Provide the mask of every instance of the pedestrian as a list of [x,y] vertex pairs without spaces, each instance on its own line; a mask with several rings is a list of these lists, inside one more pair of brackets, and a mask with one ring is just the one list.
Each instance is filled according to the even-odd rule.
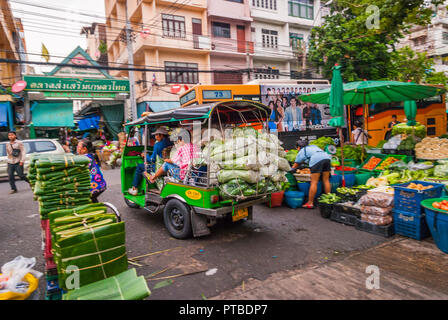
[[29,182],[24,172],[24,165],[26,157],[26,153],[25,148],[23,142],[17,139],[16,131],[9,131],[8,134],[9,143],[6,145],[7,159],[7,169],[9,181],[11,188],[9,194],[18,193],[17,188],[15,184],[15,175],[15,171],[20,178],[20,179]]
[[312,209],[314,208],[314,199],[317,192],[317,186],[322,177],[323,183],[324,193],[330,193],[331,191],[330,177],[331,165],[331,159],[330,155],[315,145],[308,145],[308,141],[304,140],[299,140],[296,145],[297,149],[299,152],[291,171],[293,174],[302,162],[308,162],[311,173],[311,180],[307,203],[302,206],[303,208]]
[[394,115],[392,115],[392,120],[388,125],[388,127],[385,136],[384,140],[388,140],[390,139],[392,134],[392,130],[393,126],[394,126],[400,123],[397,119],[397,117],[394,113]]
[[94,148],[91,141],[87,139],[83,139],[78,143],[77,150],[78,155],[83,155],[87,156],[90,160],[89,169],[91,180],[91,187],[90,189],[92,202],[97,203],[98,201],[98,196],[104,192],[107,188],[106,182],[104,178],[100,168],[101,164],[100,160],[95,152]]
[[358,121],[356,121],[353,126],[354,126],[354,130],[352,132],[352,140],[355,145],[367,145],[368,143],[368,139],[372,137],[369,135],[367,130],[363,130],[362,128],[362,124]]

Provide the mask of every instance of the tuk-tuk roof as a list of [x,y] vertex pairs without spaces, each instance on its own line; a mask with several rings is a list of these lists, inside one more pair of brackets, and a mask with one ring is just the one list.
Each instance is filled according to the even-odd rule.
[[231,105],[236,107],[255,106],[268,112],[271,110],[267,106],[258,102],[251,101],[247,100],[233,100],[231,101],[217,102],[209,104],[197,105],[191,105],[186,107],[173,109],[165,111],[152,113],[124,125],[129,126],[152,124],[167,122],[175,122],[184,120],[203,119],[209,118],[212,110],[216,107],[220,105]]

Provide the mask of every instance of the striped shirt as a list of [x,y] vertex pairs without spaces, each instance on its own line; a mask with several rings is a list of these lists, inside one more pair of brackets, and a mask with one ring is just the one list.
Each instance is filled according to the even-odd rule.
[[178,165],[180,169],[180,177],[182,180],[185,176],[186,172],[186,170],[193,159],[198,158],[200,157],[200,153],[201,151],[199,147],[193,144],[189,143],[188,143],[179,148],[176,153],[172,160],[174,164]]

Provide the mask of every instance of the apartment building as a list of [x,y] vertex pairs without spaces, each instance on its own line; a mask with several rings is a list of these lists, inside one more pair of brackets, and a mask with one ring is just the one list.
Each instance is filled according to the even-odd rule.
[[[21,37],[18,27],[21,27],[21,21],[14,18],[9,2],[5,0],[0,0],[0,58],[7,59],[19,60],[26,57],[25,52],[23,32]],[[21,79],[21,73],[25,71],[24,66],[18,64],[6,63],[0,63],[0,84],[5,87],[10,86]]]
[[255,79],[288,79],[298,74],[302,74],[306,65],[306,48],[309,36],[313,27],[319,25],[321,17],[320,9],[321,5],[320,0],[244,0],[249,1],[251,8],[251,14],[253,21],[251,27],[251,40],[254,44],[254,53],[253,62],[254,68],[266,69],[270,69],[270,74],[257,73],[253,74]]
[[241,84],[250,80],[247,72],[241,70],[253,68],[253,63],[254,47],[251,38],[251,25],[252,21],[249,2],[248,0],[208,0],[208,31],[211,36],[211,51],[210,55],[211,67],[214,70],[223,70],[234,71],[231,73],[213,73],[213,84]]
[[435,63],[434,68],[436,72],[444,72],[448,75],[448,11],[446,7],[448,4],[447,0],[444,5],[437,7],[432,6],[433,12],[433,17],[430,24],[424,27],[418,26],[413,27],[410,31],[399,44],[396,48],[400,48],[407,46],[417,52],[426,52],[428,57],[433,58]]
[[[210,71],[210,59],[211,43],[208,35],[207,14],[207,0],[185,0],[180,2],[176,0],[105,0],[107,42],[109,62],[110,66],[125,66],[128,62],[128,53],[126,45],[125,27],[126,7],[132,30],[134,65],[138,68],[149,68],[155,70],[148,72],[135,72],[137,107],[138,115],[143,111],[159,111],[179,106],[178,98],[181,93],[193,86],[200,83],[205,84],[212,82],[212,74],[204,71]],[[111,76],[127,76],[127,71],[111,71]]]
[[87,47],[86,51],[89,56],[95,59],[97,63],[103,66],[108,66],[107,41],[106,25],[102,23],[92,23],[92,25],[90,26],[83,27],[81,31],[81,36],[83,33],[86,37],[87,43]]

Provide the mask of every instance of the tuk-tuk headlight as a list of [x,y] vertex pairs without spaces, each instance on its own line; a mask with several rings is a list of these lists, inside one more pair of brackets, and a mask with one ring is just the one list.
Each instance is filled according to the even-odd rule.
[[218,202],[219,200],[219,196],[217,195],[212,195],[211,198],[211,203],[213,204]]

